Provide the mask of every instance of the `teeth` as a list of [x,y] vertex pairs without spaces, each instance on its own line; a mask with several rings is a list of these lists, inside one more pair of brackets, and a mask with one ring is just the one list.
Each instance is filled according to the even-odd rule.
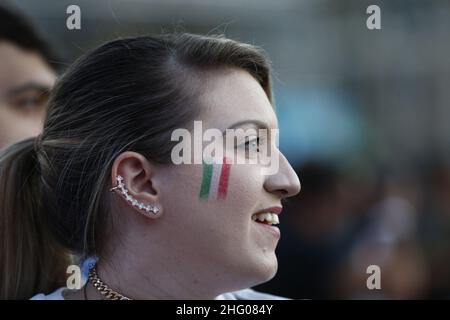
[[279,224],[279,219],[278,215],[274,214],[272,214],[272,223],[275,224]]
[[269,221],[270,218],[268,214],[264,213],[263,214],[259,214],[257,217],[257,220],[261,222],[265,221]]
[[269,213],[259,213],[261,214],[256,214],[252,216],[252,220],[254,221],[258,221],[263,222],[265,221],[272,225],[273,224],[279,224],[279,219],[277,214]]

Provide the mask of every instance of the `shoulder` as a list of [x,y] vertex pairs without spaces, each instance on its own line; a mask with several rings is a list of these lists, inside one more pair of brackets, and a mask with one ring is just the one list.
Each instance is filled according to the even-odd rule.
[[62,287],[51,293],[47,295],[46,295],[42,293],[37,294],[30,299],[31,300],[64,300],[62,293],[66,288],[64,287]]
[[[91,257],[87,257],[86,259],[82,259],[80,263],[81,279],[81,285],[83,286],[87,281],[89,270],[96,263],[97,259],[97,258],[93,256]],[[49,294],[40,293],[35,295],[30,299],[33,300],[64,300],[64,298],[63,293],[66,289],[70,291],[67,287],[62,287]]]
[[266,293],[259,292],[249,288],[247,289],[241,290],[233,292],[227,293],[225,293],[216,297],[216,300],[289,300],[289,298],[282,297]]
[[[282,297],[266,293],[259,292],[252,289],[245,289],[241,290],[222,294],[217,297],[216,296],[216,300],[289,300],[289,298]],[[31,298],[31,300],[64,300],[63,293],[64,290],[68,288],[63,287],[47,295],[41,293],[36,295]]]

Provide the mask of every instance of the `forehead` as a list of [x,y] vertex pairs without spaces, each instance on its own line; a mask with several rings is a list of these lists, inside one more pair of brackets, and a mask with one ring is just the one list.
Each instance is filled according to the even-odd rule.
[[237,122],[252,120],[256,120],[264,122],[271,128],[278,128],[277,119],[273,108],[265,92],[261,86],[248,72],[238,69],[227,69],[218,71],[210,71],[205,77],[206,85],[200,98],[201,106],[201,118],[207,127],[223,130]]
[[10,90],[15,87],[23,85],[32,82],[51,87],[55,80],[55,74],[52,69],[48,66],[39,54],[32,52],[25,51],[8,42],[0,41],[0,93]]

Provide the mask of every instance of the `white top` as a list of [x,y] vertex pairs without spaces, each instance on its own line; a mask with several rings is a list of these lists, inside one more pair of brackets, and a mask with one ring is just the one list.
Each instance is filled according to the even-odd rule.
[[[265,293],[258,292],[252,289],[245,289],[243,290],[227,293],[222,294],[215,298],[215,300],[287,300],[287,298],[280,297],[278,296]],[[36,295],[31,298],[31,300],[64,300],[62,292],[68,288],[63,287],[58,289],[52,293],[47,295],[41,293]]]

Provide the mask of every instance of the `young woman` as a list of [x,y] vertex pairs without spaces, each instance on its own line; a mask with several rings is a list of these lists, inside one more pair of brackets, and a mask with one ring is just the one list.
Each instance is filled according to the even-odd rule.
[[[246,136],[232,144],[236,160],[258,153],[261,144],[266,144],[279,162],[277,171],[269,175],[261,174],[262,162],[236,164],[225,162],[216,165],[207,162],[174,164],[172,150],[176,143],[171,138],[174,131],[181,128],[193,131],[195,121],[201,121],[203,130],[210,128],[277,129],[277,120],[272,104],[268,61],[258,48],[221,37],[186,34],[168,34],[116,40],[105,44],[78,60],[58,82],[52,94],[43,133],[35,139],[25,140],[5,150],[0,156],[1,298],[17,298],[58,299],[253,299],[276,298],[245,289],[271,279],[278,269],[275,250],[280,234],[276,224],[283,199],[297,194],[301,188],[298,177],[270,137]],[[97,263],[89,272],[89,279],[81,290],[64,289],[68,256],[82,257],[96,257]]]

